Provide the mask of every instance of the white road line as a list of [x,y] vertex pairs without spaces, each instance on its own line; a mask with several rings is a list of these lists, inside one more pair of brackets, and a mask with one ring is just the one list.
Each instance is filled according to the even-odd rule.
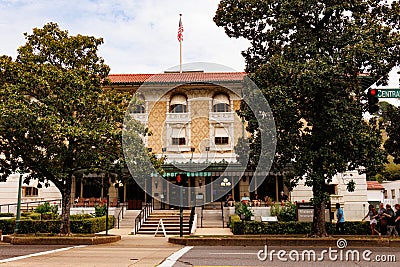
[[192,246],[187,246],[174,253],[170,256],[163,262],[159,265],[156,267],[171,267],[175,264],[177,260],[194,247]]
[[15,261],[32,257],[38,256],[45,255],[57,252],[65,251],[74,248],[79,248],[88,246],[86,245],[78,245],[80,246],[75,246],[63,248],[47,251],[37,253],[26,255],[16,257],[0,260],[0,263],[4,263],[8,262]]
[[239,253],[232,252],[228,253],[209,253],[207,254],[214,255],[257,255],[257,253],[249,253],[251,252],[247,253]]

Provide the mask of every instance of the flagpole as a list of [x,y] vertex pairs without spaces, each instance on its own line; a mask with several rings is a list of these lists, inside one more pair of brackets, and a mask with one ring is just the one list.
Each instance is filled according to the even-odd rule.
[[180,73],[182,73],[182,41],[180,41]]
[[[181,38],[179,39],[180,45],[180,73],[182,73],[182,42],[183,38]],[[180,14],[180,28],[182,24],[181,22],[182,14]]]

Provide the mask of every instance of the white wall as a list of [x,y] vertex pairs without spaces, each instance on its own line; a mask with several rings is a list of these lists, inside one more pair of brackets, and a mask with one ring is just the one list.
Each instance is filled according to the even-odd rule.
[[[394,206],[394,204],[400,204],[400,180],[396,180],[398,181],[384,181],[382,184],[382,185],[387,192],[387,198],[383,198],[383,203],[388,203]],[[394,194],[393,195],[392,190],[394,190]]]
[[[9,176],[6,182],[0,182],[0,205],[5,204],[12,204],[17,203],[18,199],[19,174],[13,174]],[[61,199],[61,194],[59,190],[55,186],[51,181],[50,186],[46,188],[43,184],[43,187],[38,189],[38,197],[22,197],[20,202],[42,201],[46,200]],[[31,180],[29,184],[22,183],[22,186],[29,186],[36,187],[38,183],[37,180]],[[10,212],[15,213],[16,208],[15,206],[10,208]],[[7,207],[2,207],[2,210],[0,212],[7,212]]]
[[[335,211],[335,207],[336,203],[340,203],[344,211],[345,221],[360,221],[365,215],[368,209],[367,187],[366,178],[366,174],[359,174],[358,171],[349,171],[342,174],[338,174],[333,177],[331,184],[337,184],[337,194],[331,196],[332,211]],[[303,178],[290,194],[291,201],[294,202],[294,201],[301,202],[303,201],[308,202],[312,197],[312,188],[305,186],[305,181]],[[352,179],[356,183],[354,192],[348,192],[346,188],[346,184]]]
[[376,190],[367,190],[367,195],[368,201],[381,202],[383,202],[383,194],[381,190],[374,189]]

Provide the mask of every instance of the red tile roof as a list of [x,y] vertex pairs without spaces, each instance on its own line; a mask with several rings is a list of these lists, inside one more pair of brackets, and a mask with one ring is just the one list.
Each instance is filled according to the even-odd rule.
[[367,190],[382,190],[385,188],[377,181],[367,181]]
[[150,74],[110,74],[108,77],[113,84],[126,83],[142,83],[146,82],[153,83],[193,83],[197,82],[204,83],[211,82],[221,82],[242,81],[246,73],[242,72],[186,72],[182,73],[172,73]]

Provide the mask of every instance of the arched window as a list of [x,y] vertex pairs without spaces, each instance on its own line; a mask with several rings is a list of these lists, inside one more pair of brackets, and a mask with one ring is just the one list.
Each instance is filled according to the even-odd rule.
[[213,112],[228,112],[230,111],[229,106],[229,99],[227,95],[223,94],[217,94],[213,99]]
[[170,102],[170,112],[173,113],[186,113],[187,111],[187,100],[185,96],[183,95],[177,95],[173,96]]

